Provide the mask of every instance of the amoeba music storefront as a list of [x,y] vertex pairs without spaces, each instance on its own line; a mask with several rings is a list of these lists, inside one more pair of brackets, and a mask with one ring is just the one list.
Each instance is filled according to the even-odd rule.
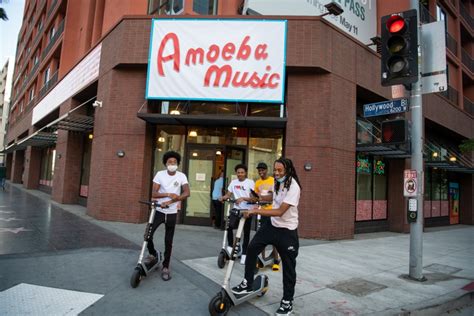
[[[285,69],[286,21],[245,21],[229,20],[225,22],[213,20],[182,20],[160,19],[153,20],[151,44],[147,83],[147,110],[137,113],[139,117],[153,125],[154,133],[153,173],[163,169],[162,158],[164,153],[170,150],[178,151],[184,156],[180,169],[186,173],[190,184],[191,196],[182,207],[181,220],[187,224],[209,225],[211,216],[211,194],[214,181],[223,171],[226,185],[235,177],[234,166],[242,163],[248,165],[248,178],[258,179],[256,165],[260,162],[266,162],[270,167],[274,160],[282,155],[286,115],[284,103]],[[216,33],[213,37],[201,36],[211,32]],[[273,34],[265,37],[265,42],[261,42],[262,34]]]

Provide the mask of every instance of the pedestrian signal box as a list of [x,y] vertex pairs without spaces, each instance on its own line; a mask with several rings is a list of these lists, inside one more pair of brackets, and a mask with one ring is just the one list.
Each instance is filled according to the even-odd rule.
[[401,144],[406,142],[408,137],[407,138],[408,133],[407,122],[405,119],[397,119],[395,120],[385,121],[381,123],[382,143],[389,144]]
[[417,13],[415,9],[406,11],[381,17],[381,40],[382,44],[381,51],[381,76],[381,82],[382,86],[388,86],[402,84],[410,84],[418,81],[418,32]]

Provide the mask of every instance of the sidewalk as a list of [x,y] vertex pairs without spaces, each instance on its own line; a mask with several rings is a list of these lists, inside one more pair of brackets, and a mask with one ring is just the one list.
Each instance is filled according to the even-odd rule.
[[[409,264],[409,235],[388,232],[356,235],[354,240],[338,241],[333,242],[301,239],[299,255],[297,261],[297,282],[294,306],[296,315],[437,315],[463,304],[472,304],[472,294],[474,290],[474,227],[458,225],[429,230],[423,234],[423,274],[428,280],[424,282],[411,281],[404,277],[408,272]],[[205,314],[209,300],[219,288],[225,270],[217,268],[217,256],[222,240],[222,232],[208,227],[178,225],[175,236],[172,265],[177,276],[170,281],[183,285],[193,277],[196,286],[203,286],[201,297],[193,301],[204,306],[194,306],[197,315]],[[141,245],[144,225],[101,221],[93,219],[85,214],[85,208],[77,205],[61,205],[50,200],[50,196],[38,191],[23,190],[19,185],[12,185],[12,190],[16,188],[33,195],[83,219],[118,235],[137,245]],[[270,287],[266,296],[250,301],[256,308],[244,305],[232,308],[230,314],[258,315],[262,312],[273,314],[277,308],[282,295],[282,280],[281,272],[262,270],[270,279]],[[233,274],[233,282],[238,283],[243,275],[243,266],[237,264]],[[162,246],[164,229],[160,228],[155,238],[157,246]],[[186,311],[193,310],[186,301],[180,301]],[[96,314],[101,312],[90,307],[85,313]],[[136,295],[137,291],[126,289],[126,295]],[[174,290],[167,295],[171,296],[177,294]],[[123,269],[128,271],[130,267],[126,265]]]

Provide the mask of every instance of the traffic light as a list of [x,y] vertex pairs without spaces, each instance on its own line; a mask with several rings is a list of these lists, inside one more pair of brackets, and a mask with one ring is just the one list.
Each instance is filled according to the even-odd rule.
[[382,143],[389,144],[401,144],[406,142],[408,133],[407,122],[405,119],[397,119],[395,120],[385,121],[381,123],[382,128],[381,132],[382,136]]
[[418,26],[416,9],[406,11],[381,17],[381,31],[382,51],[381,59],[382,63],[381,68],[381,80],[382,86],[388,86],[400,84],[410,84],[418,81],[418,36],[417,32]]

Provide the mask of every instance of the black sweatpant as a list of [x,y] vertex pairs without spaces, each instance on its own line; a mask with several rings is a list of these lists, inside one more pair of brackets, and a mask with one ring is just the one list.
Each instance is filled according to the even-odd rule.
[[215,221],[214,226],[217,228],[222,228],[223,224],[222,222],[223,208],[223,204],[221,201],[217,200],[212,200],[212,204],[214,209]]
[[[250,240],[251,225],[252,221],[249,217],[245,222],[243,230],[242,254],[245,255],[247,254],[247,250]],[[232,228],[228,228],[227,241],[228,239],[228,245],[232,247],[234,239],[233,234],[233,230]]]
[[156,211],[151,233],[150,238],[147,245],[148,251],[150,254],[156,256],[157,252],[154,247],[153,236],[157,228],[163,223],[165,224],[165,249],[164,256],[163,267],[168,268],[169,266],[171,256],[173,239],[174,235],[175,227],[176,225],[177,213],[173,214],[165,214],[161,212]]
[[299,244],[297,229],[291,230],[284,228],[280,228],[274,227],[270,222],[266,225],[263,225],[257,232],[253,238],[248,248],[245,265],[245,278],[249,286],[252,287],[254,278],[254,271],[256,264],[258,254],[260,254],[267,245],[273,245],[276,247],[281,259],[283,270],[283,300],[293,300],[296,281],[296,257],[298,256]]

